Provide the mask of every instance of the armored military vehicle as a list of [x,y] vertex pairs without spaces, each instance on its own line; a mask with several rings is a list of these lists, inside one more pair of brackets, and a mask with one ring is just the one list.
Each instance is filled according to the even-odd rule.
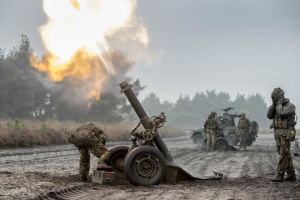
[[[219,131],[222,133],[218,134],[219,135],[226,138],[228,142],[229,145],[234,146],[238,144],[240,140],[240,135],[238,131],[237,133],[236,119],[240,118],[242,116],[238,113],[232,114],[227,113],[230,111],[234,109],[235,108],[229,107],[228,108],[222,109],[224,112],[222,116],[217,116],[217,120],[222,128],[223,129]],[[248,134],[246,140],[246,144],[247,146],[251,146],[252,144],[256,139],[259,128],[259,124],[255,121],[251,121],[250,123],[251,127],[251,134]],[[203,127],[198,129],[195,129],[191,131],[192,136],[190,137],[193,139],[193,143],[204,143],[205,141],[206,135]]]

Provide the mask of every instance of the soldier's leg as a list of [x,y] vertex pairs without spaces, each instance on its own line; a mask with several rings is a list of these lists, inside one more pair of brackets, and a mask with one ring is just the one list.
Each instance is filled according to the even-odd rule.
[[240,133],[240,143],[239,147],[242,148],[244,145],[244,134],[241,130]]
[[284,138],[283,136],[282,141],[282,145],[284,156],[284,164],[285,172],[288,174],[295,173],[295,172],[292,159],[290,151],[290,141],[287,141],[285,136]]
[[277,152],[280,153],[280,145],[278,139],[278,135],[275,129],[274,130],[274,137],[276,144]]
[[211,134],[211,144],[213,145],[214,140],[216,139],[216,134],[214,130]]
[[90,147],[89,148],[90,152],[94,155],[99,158],[98,163],[97,169],[100,170],[108,171],[112,171],[112,169],[109,165],[110,154],[106,147],[100,141],[99,143],[94,145]]
[[244,133],[244,139],[243,144],[243,148],[246,149],[246,144],[247,134],[249,133],[245,132],[247,133]]
[[286,156],[287,151],[285,147],[286,146],[285,142],[285,138],[286,137],[278,136],[278,140],[280,147],[280,152],[279,161],[277,169],[277,174],[283,176],[284,176],[284,174],[286,170],[287,166],[287,154]]
[[207,150],[209,150],[211,146],[211,136],[210,132],[208,132],[206,133],[207,141]]
[[90,154],[87,148],[78,148],[78,149],[80,153],[80,161],[79,172],[82,178],[86,178],[89,172],[90,166]]

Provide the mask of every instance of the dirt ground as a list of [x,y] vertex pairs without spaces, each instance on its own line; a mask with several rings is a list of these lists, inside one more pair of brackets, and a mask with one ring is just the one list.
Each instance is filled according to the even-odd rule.
[[[175,160],[181,165],[187,166],[197,173],[207,176],[214,176],[214,171],[218,171],[224,174],[222,180],[210,180],[182,181],[174,185],[161,184],[156,186],[140,187],[135,187],[125,180],[116,180],[115,185],[102,185],[94,184],[90,181],[86,183],[79,182],[78,168],[79,162],[79,154],[76,148],[71,145],[56,146],[27,149],[0,150],[0,199],[43,199],[90,199],[145,199],[149,200],[154,199],[246,199],[300,199],[300,181],[293,182],[275,183],[270,181],[276,174],[278,155],[275,150],[275,143],[273,135],[264,134],[260,134],[255,143],[245,151],[215,152],[202,152],[197,144],[193,144],[188,133],[181,137],[164,140]],[[300,165],[300,157],[292,156],[297,176],[299,175]],[[93,157],[90,164],[93,169],[96,165],[97,159]],[[119,145],[125,145],[120,143],[108,143],[109,148]],[[293,153],[295,152],[293,144],[291,148]]]

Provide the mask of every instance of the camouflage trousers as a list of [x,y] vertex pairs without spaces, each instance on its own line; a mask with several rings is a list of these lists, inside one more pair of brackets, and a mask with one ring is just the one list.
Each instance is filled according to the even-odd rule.
[[242,148],[246,149],[246,139],[247,135],[249,132],[249,130],[241,129],[240,132],[240,136],[241,140],[240,138],[240,143],[239,147]]
[[109,158],[110,158],[110,154],[104,144],[103,144],[99,141],[98,143],[94,144],[81,145],[77,145],[77,147],[80,153],[80,159],[79,172],[81,176],[87,176],[89,172],[90,166],[90,152],[94,155],[99,158],[98,163],[104,163],[108,164]]
[[207,141],[207,149],[209,150],[212,146],[213,142],[216,138],[216,131],[211,129],[208,129],[206,133]]
[[276,143],[276,147],[279,154],[280,154],[280,145],[278,139],[279,138],[277,133],[274,128],[274,138]]
[[279,136],[278,134],[278,140],[280,148],[280,154],[279,161],[277,169],[277,174],[282,175],[284,175],[285,171],[288,174],[296,172],[294,170],[294,168],[293,163],[290,151],[290,141],[287,141],[285,136]]

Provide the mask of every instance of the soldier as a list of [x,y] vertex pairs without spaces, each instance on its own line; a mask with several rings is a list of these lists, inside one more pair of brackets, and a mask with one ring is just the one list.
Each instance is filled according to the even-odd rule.
[[210,151],[214,140],[215,140],[216,136],[216,130],[220,128],[218,122],[216,121],[216,117],[217,113],[213,111],[212,111],[205,123],[204,125],[204,129],[206,133],[207,141],[207,151]]
[[105,146],[106,139],[106,135],[101,128],[94,123],[90,123],[80,126],[74,133],[69,136],[69,142],[75,145],[78,149],[80,153],[80,161],[79,172],[81,177],[81,181],[87,181],[87,176],[89,172],[90,164],[90,151],[94,155],[99,158],[97,168],[98,171],[113,171],[112,167],[108,166],[108,162],[110,157],[110,154]]
[[[296,181],[296,177],[291,155],[290,150],[290,141],[293,141],[295,137],[295,129],[294,127],[296,123],[295,120],[295,107],[288,99],[284,97],[284,91],[280,88],[275,88],[271,95],[273,103],[268,109],[267,116],[269,119],[273,119],[274,126],[274,130],[278,138],[277,140],[279,144],[280,148],[280,153],[279,161],[277,169],[277,176],[272,180],[273,182],[290,181]],[[284,173],[286,172],[288,176],[284,180]]]
[[245,117],[245,113],[240,114],[242,115],[239,121],[237,131],[240,131],[240,136],[241,138],[239,148],[242,149],[242,147],[245,151],[246,149],[246,137],[248,133],[252,133],[251,132],[250,120]]

